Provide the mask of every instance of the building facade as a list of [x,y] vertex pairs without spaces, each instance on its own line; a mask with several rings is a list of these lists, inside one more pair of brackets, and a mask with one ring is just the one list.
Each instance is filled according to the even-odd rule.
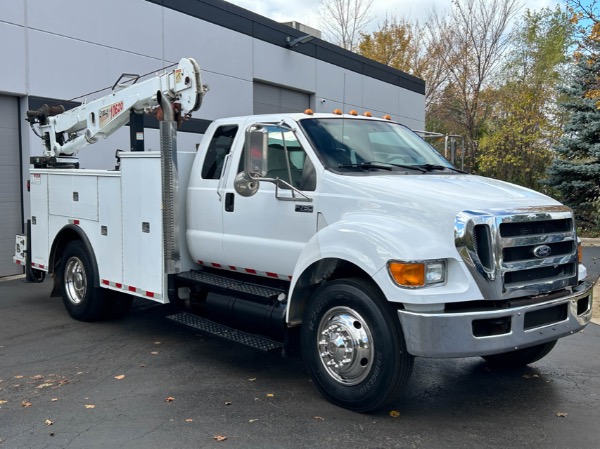
[[[178,149],[194,149],[211,120],[223,117],[274,112],[299,112],[309,107],[318,112],[330,112],[335,109],[369,111],[375,116],[389,114],[392,118],[414,129],[424,129],[425,107],[425,85],[422,80],[357,55],[317,38],[295,40],[306,35],[303,31],[273,21],[221,0],[53,0],[0,0],[0,94],[0,276],[20,273],[20,268],[12,263],[15,234],[21,232],[29,210],[28,194],[24,186],[28,178],[29,156],[42,154],[42,143],[24,120],[26,109],[36,109],[43,104],[67,103],[72,105],[107,94],[121,73],[152,75],[186,57],[196,58],[202,70],[202,81],[210,86],[202,107],[184,126],[178,137]],[[82,167],[113,168],[115,149],[129,150],[129,131],[123,128],[107,140],[85,149],[79,154]],[[158,149],[158,131],[151,129],[146,132],[146,150]]]

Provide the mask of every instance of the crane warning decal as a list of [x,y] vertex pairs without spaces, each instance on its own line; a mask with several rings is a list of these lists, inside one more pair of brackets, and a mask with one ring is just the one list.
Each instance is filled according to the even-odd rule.
[[124,107],[124,101],[120,101],[113,104],[100,109],[99,112],[99,122],[100,128],[102,128],[112,121],[116,117],[123,111]]

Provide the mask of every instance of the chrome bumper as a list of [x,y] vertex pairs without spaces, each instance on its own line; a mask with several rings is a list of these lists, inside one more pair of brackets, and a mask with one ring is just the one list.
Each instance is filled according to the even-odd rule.
[[[438,358],[466,357],[497,354],[548,342],[577,332],[584,328],[592,318],[592,295],[593,283],[589,276],[570,293],[562,297],[537,304],[499,310],[458,313],[417,313],[399,309],[398,313],[405,337],[408,352],[415,356]],[[560,308],[564,303],[566,310],[566,317],[550,323],[537,326],[526,326],[526,317],[533,313],[554,307]],[[475,336],[473,323],[479,320],[499,320],[509,324],[509,329],[497,335]],[[578,312],[578,302],[587,298],[587,310]]]

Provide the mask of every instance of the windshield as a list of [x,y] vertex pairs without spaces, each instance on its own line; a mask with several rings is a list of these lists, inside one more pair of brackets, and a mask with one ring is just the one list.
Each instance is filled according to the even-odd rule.
[[452,165],[427,143],[408,128],[391,122],[371,120],[347,119],[341,117],[323,119],[313,118],[300,120],[301,125],[326,168],[339,173],[355,173],[400,171],[417,173],[429,172],[428,168],[434,167],[439,170],[452,169]]

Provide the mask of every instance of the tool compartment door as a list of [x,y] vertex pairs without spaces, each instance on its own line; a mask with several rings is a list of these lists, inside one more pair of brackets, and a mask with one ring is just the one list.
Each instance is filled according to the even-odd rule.
[[123,289],[139,296],[143,296],[159,302],[169,302],[163,293],[164,279],[161,178],[160,154],[156,152],[140,152],[136,153],[121,153],[121,167],[122,193],[121,212],[123,220]]

